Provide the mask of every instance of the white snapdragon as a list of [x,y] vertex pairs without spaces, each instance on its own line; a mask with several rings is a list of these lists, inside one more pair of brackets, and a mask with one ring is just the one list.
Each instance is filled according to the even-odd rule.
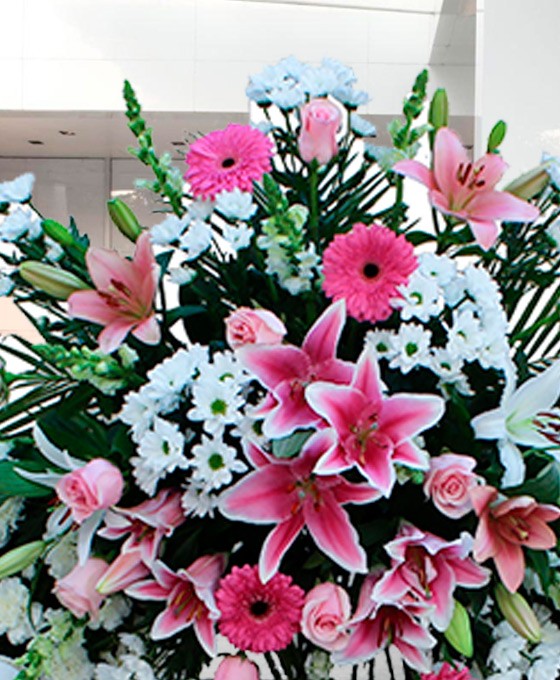
[[257,206],[254,204],[251,192],[242,192],[237,186],[231,191],[223,191],[217,194],[215,201],[215,208],[227,218],[234,220],[247,220],[251,218],[257,210]]
[[69,531],[60,538],[52,549],[50,549],[45,557],[45,562],[48,566],[48,573],[55,579],[60,579],[67,575],[76,565],[78,561],[77,543],[78,541],[78,532],[73,531]]
[[96,630],[100,628],[110,632],[118,628],[126,617],[130,614],[132,608],[130,601],[120,594],[109,597],[105,600],[100,609],[97,617],[93,619],[88,623],[88,627]]
[[[6,634],[11,644],[16,645],[21,644],[33,636],[34,632],[28,613],[28,609],[30,594],[26,586],[17,578],[6,578],[0,581],[0,635]],[[41,616],[41,605],[35,602],[30,610],[35,624],[37,624]]]
[[12,533],[17,527],[18,523],[22,517],[24,506],[24,499],[19,497],[10,497],[3,502],[0,506],[0,548],[3,548],[8,542]]
[[0,272],[0,297],[8,296],[12,291],[14,287],[14,283],[12,279],[9,275]]
[[208,490],[218,489],[232,482],[233,473],[241,473],[247,471],[247,465],[242,461],[238,459],[236,450],[219,439],[211,439],[203,435],[201,444],[193,447],[192,452],[194,458],[192,462],[193,470],[192,479],[202,484]]
[[187,215],[190,220],[207,220],[213,212],[214,206],[213,201],[202,199],[197,199],[188,204]]

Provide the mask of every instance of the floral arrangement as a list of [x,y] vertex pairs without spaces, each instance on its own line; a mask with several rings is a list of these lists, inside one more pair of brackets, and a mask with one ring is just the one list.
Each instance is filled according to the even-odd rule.
[[[404,103],[403,116],[390,124],[391,148],[369,143],[376,129],[356,112],[367,100],[349,69],[331,59],[314,68],[290,57],[252,77],[246,92],[261,114],[252,125],[232,125],[191,142],[184,179],[168,155],[157,156],[134,90],[126,83],[127,118],[139,145],[130,151],[155,174],[141,185],[161,197],[162,221],[147,230],[119,198],[108,203],[113,223],[135,244],[132,258],[92,246],[71,219],[68,228],[40,215],[32,204],[32,174],[0,185],[2,287],[35,327],[43,340],[4,339],[0,420],[0,650],[19,664],[19,680],[71,678],[79,680],[176,680],[209,676],[205,665],[220,651],[211,671],[217,680],[325,680],[341,666],[370,668],[386,653],[392,680],[397,676],[389,650],[399,651],[409,680],[552,680],[560,672],[560,588],[558,544],[560,489],[559,239],[560,185],[554,158],[502,189],[496,188],[506,168],[499,152],[506,125],[494,126],[485,155],[474,163],[449,125],[446,93],[439,89],[427,103],[427,72],[421,73]],[[426,215],[417,220],[405,200],[408,177],[426,186]],[[429,166],[414,160],[422,144],[431,152]],[[17,373],[11,367],[16,358],[26,366]]]

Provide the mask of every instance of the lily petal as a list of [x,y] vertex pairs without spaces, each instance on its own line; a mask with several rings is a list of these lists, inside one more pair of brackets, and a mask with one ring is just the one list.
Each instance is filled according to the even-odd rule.
[[346,310],[345,301],[341,299],[328,307],[315,322],[308,332],[303,343],[302,348],[309,356],[313,363],[320,363],[333,358],[336,356],[336,350],[346,319]]
[[270,532],[265,541],[262,548],[259,560],[259,576],[262,583],[266,583],[277,571],[283,557],[295,540],[305,525],[305,521],[302,513],[298,511],[295,515],[285,521],[280,523]]

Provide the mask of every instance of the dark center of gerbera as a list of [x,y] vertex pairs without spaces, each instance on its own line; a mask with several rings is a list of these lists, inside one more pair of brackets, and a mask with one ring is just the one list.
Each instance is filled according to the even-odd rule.
[[235,165],[235,159],[231,157],[226,157],[222,162],[222,167],[228,169],[226,168],[230,168]]
[[251,604],[250,610],[252,615],[256,617],[262,617],[266,615],[269,609],[269,604],[264,601],[260,600]]
[[363,269],[363,273],[366,278],[371,279],[375,278],[379,273],[379,269],[377,265],[373,263],[366,263]]

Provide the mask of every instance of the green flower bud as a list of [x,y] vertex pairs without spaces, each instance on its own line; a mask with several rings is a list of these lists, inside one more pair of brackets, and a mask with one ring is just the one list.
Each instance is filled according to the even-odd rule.
[[439,129],[439,128],[448,126],[449,111],[447,94],[445,89],[440,88],[435,92],[430,105],[429,114],[429,121],[435,130]]
[[63,246],[70,246],[75,245],[75,240],[68,230],[64,226],[53,220],[47,219],[42,221],[42,228],[44,233],[52,239]]
[[0,579],[6,578],[22,571],[35,562],[43,553],[47,544],[41,540],[37,540],[18,547],[11,550],[0,557]]
[[495,125],[490,133],[488,141],[488,145],[487,149],[488,153],[495,153],[503,141],[505,136],[507,127],[505,122],[503,120],[499,120]]
[[504,190],[524,200],[529,200],[541,192],[549,183],[550,177],[546,169],[550,162],[546,162],[523,174],[506,186]]
[[536,643],[540,641],[542,637],[542,631],[539,623],[531,607],[522,595],[518,592],[514,593],[509,592],[502,584],[498,584],[495,589],[494,593],[499,607],[505,618],[514,630],[521,636],[531,642]]
[[65,300],[75,291],[89,289],[88,285],[76,276],[69,272],[61,269],[54,266],[35,261],[28,261],[21,264],[19,270],[21,277],[36,289],[44,292],[58,299]]
[[469,658],[473,657],[473,641],[470,621],[468,613],[463,605],[456,600],[453,616],[447,629],[444,633],[446,640],[460,653]]
[[135,242],[143,231],[131,209],[119,198],[115,198],[107,203],[110,217],[121,233],[131,241]]

